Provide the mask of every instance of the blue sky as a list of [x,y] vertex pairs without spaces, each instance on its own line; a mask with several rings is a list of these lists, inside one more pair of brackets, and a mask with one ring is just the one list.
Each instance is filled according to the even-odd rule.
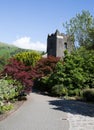
[[16,45],[17,46],[24,48],[28,48],[40,50],[45,50],[46,46],[47,37],[48,33],[50,34],[55,32],[56,29],[60,30],[60,32],[64,32],[64,28],[63,28],[62,24],[68,21],[78,13],[81,13],[82,10],[89,10],[92,16],[94,13],[94,1],[92,0],[0,0],[0,41]]

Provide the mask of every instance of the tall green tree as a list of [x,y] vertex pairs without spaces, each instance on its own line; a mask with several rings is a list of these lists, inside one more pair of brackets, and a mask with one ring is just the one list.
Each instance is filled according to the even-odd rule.
[[66,33],[73,36],[74,37],[74,41],[76,45],[77,44],[81,46],[87,46],[89,37],[88,32],[90,29],[94,27],[94,19],[92,15],[91,15],[89,11],[87,11],[83,10],[81,13],[80,15],[80,13],[76,14],[76,16],[72,18],[71,18],[69,22],[66,21],[66,23],[62,25],[66,28]]
[[89,47],[92,49],[94,49],[94,27],[90,29],[89,28],[88,34],[89,38],[88,36],[88,42],[87,42]]

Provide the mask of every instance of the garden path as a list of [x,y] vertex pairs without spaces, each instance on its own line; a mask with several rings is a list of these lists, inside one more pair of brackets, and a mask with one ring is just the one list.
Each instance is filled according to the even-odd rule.
[[20,108],[5,119],[4,120],[0,122],[0,130],[68,130],[69,126],[69,124],[67,118],[67,114],[64,112],[57,109],[56,111],[57,106],[50,103],[53,102],[57,102],[57,105],[61,105],[58,98],[55,98],[39,94],[35,93],[31,93],[28,97],[28,99]]
[[32,92],[28,97],[28,99],[20,108],[5,119],[0,122],[0,130],[94,130],[94,104],[90,104],[78,101],[71,100],[67,100],[51,97],[44,95],[39,94]]

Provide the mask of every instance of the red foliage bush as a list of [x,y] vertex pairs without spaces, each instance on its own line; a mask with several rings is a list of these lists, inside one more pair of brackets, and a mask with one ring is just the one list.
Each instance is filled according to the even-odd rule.
[[33,79],[32,79],[34,75],[34,72],[32,76],[31,72],[33,72],[33,68],[32,67],[28,67],[24,65],[24,64],[19,61],[18,61],[15,59],[10,59],[9,62],[10,63],[6,65],[3,72],[3,75],[6,75],[7,73],[7,75],[12,77],[12,78],[17,80],[21,82],[24,88],[24,91],[27,92],[31,91],[31,87],[33,86]]
[[39,77],[43,77],[48,75],[52,72],[53,72],[58,61],[60,61],[60,58],[58,57],[48,56],[50,57],[40,59],[37,64],[35,68],[36,72],[36,73]]
[[17,80],[21,82],[24,88],[22,89],[26,92],[32,91],[31,90],[32,85],[33,87],[34,80],[42,77],[47,76],[53,72],[55,68],[56,64],[60,59],[61,58],[58,58],[50,56],[51,57],[46,58],[42,58],[37,64],[34,68],[31,66],[27,66],[25,65],[21,62],[17,60],[12,58],[13,59],[10,59],[8,64],[6,65],[2,74],[4,75],[8,74],[7,75],[12,77],[12,78]]

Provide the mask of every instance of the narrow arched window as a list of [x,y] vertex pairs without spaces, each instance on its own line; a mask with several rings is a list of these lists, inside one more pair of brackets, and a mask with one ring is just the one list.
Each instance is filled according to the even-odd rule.
[[67,49],[67,43],[65,41],[64,46],[64,48]]

